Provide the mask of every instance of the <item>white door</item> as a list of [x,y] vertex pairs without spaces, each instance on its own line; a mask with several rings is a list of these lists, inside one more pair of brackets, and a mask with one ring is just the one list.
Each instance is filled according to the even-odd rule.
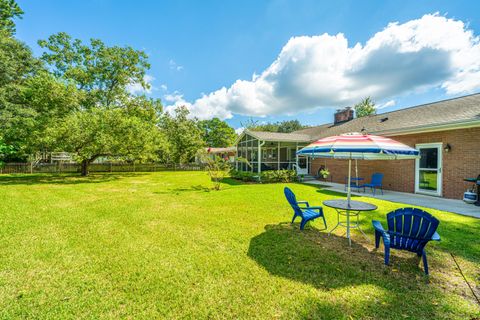
[[438,196],[442,196],[442,143],[431,143],[427,144],[417,144],[416,147],[420,152],[421,159],[416,159],[415,188],[415,192],[420,193]]
[[309,158],[307,157],[302,156],[298,156],[297,165],[296,167],[297,175],[307,175],[308,173]]

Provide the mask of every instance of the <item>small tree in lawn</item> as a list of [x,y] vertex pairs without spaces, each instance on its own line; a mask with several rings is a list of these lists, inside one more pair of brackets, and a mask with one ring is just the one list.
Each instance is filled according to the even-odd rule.
[[206,166],[207,171],[211,179],[214,184],[214,190],[220,190],[221,186],[221,182],[224,178],[228,176],[231,169],[231,165],[227,160],[215,155],[211,158],[208,153],[204,151],[200,151],[200,157],[202,161]]

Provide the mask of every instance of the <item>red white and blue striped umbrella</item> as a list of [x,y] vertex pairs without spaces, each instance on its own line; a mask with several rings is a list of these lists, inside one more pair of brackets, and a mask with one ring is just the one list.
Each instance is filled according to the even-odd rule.
[[[342,135],[323,138],[314,142],[298,151],[296,155],[303,155],[315,158],[349,159],[349,164],[348,181],[351,181],[351,159],[366,160],[389,160],[412,159],[420,158],[419,151],[392,139],[374,135],[358,133],[348,133]],[[350,183],[348,183],[347,193],[347,197],[349,204],[351,192]]]
[[297,154],[309,156],[315,158],[353,159],[366,160],[385,160],[408,159],[415,159],[419,157],[419,151],[392,139],[385,137],[367,134],[355,133],[342,134],[344,135],[327,137],[316,141],[298,151]]

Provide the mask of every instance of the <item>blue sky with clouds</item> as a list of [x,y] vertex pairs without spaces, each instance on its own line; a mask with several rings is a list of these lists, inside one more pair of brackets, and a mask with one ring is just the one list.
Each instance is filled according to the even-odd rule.
[[381,112],[480,91],[480,1],[286,1],[152,1],[90,0],[74,1],[50,0],[34,1],[18,0],[26,15],[17,24],[17,37],[31,46],[36,54],[42,53],[35,42],[59,31],[64,31],[79,39],[99,38],[111,45],[128,45],[144,50],[149,54],[152,67],[147,74],[153,88],[148,94],[162,99],[165,106],[186,104],[197,117],[204,118],[219,116],[237,128],[249,117],[263,121],[273,121],[296,118],[307,124],[319,124],[331,121],[336,108],[349,105],[370,94],[381,108]]

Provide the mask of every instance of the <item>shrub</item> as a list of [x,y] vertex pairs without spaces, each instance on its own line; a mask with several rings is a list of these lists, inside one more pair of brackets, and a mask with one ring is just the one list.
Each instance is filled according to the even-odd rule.
[[256,173],[233,170],[230,172],[230,176],[235,179],[240,180],[247,182],[277,183],[280,182],[286,183],[296,181],[297,177],[295,170],[275,170],[263,171],[260,175],[260,179],[258,178],[258,174]]
[[294,181],[297,179],[296,171],[294,170],[273,170],[269,171],[264,171],[261,173],[260,180],[265,183],[271,183],[282,182],[286,183]]
[[246,182],[251,182],[258,181],[258,175],[255,173],[242,171],[232,170],[230,172],[231,179],[232,178]]

